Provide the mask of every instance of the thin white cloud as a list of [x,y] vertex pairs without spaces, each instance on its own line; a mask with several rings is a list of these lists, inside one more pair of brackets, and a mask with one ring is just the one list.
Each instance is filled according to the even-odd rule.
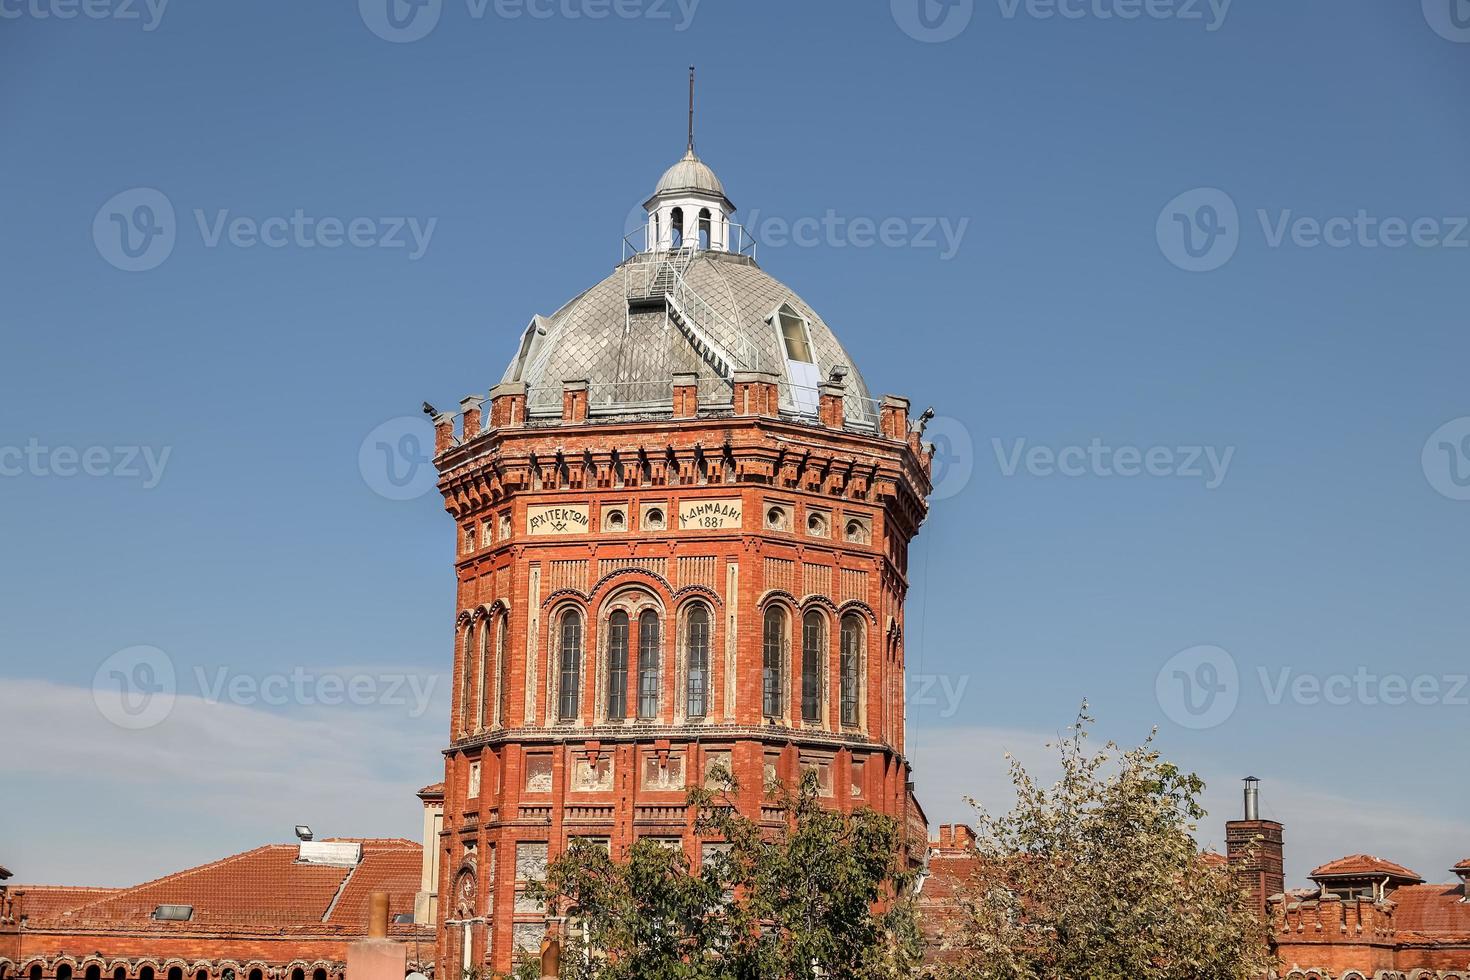
[[[415,719],[400,706],[354,707],[299,706],[282,710],[209,702],[195,695],[180,695],[166,719],[154,727],[136,731],[115,727],[98,709],[91,690],[39,680],[0,680],[0,712],[6,717],[15,750],[0,754],[0,782],[32,805],[0,810],[0,838],[21,849],[6,855],[6,863],[25,881],[71,884],[129,884],[264,843],[289,839],[292,825],[309,822],[322,836],[419,836],[416,789],[442,778],[443,707]],[[92,820],[99,810],[112,812],[110,820]]]

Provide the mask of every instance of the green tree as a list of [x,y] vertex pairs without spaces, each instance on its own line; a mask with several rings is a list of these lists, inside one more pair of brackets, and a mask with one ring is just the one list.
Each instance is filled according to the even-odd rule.
[[691,790],[688,803],[698,809],[697,831],[702,838],[722,841],[722,849],[693,874],[683,851],[641,839],[623,861],[613,861],[600,846],[575,841],[553,864],[534,894],[576,918],[578,936],[567,941],[562,975],[578,980],[887,980],[910,977],[918,962],[921,942],[907,895],[913,876],[903,867],[897,822],[868,809],[845,815],[822,805],[815,776],[808,774],[794,793],[772,786],[769,801],[785,810],[785,831],[767,832],[732,805],[738,787],[728,772],[715,772],[712,787]]
[[1090,718],[1085,703],[1075,724],[1058,744],[1062,777],[1052,786],[1042,786],[1013,758],[1010,773],[1017,799],[1010,813],[993,817],[978,805],[977,871],[965,891],[963,924],[946,938],[950,962],[944,975],[967,980],[1252,980],[1264,976],[1269,962],[1265,933],[1247,894],[1228,869],[1201,857],[1193,834],[1204,813],[1198,802],[1203,781],[1163,760],[1150,737],[1142,746],[1124,751],[1111,742],[1098,751],[1088,749]]

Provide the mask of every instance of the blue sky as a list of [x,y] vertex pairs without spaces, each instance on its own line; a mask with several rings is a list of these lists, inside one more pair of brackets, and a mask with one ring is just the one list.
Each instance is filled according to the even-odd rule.
[[[1137,743],[1157,724],[1164,751],[1211,782],[1205,841],[1218,843],[1245,774],[1265,779],[1265,811],[1287,824],[1289,877],[1349,851],[1378,852],[1435,879],[1469,851],[1465,593],[1470,459],[1465,90],[1470,73],[1470,15],[1462,0],[1216,0],[923,1],[770,3],[675,0],[442,0],[389,21],[380,0],[250,3],[0,0],[0,314],[5,370],[0,400],[0,697],[8,749],[0,755],[0,860],[28,882],[124,884],[289,835],[297,821],[330,835],[418,835],[415,789],[440,777],[453,611],[451,525],[431,493],[402,501],[370,463],[383,432],[397,445],[424,398],[444,406],[496,382],[523,326],[609,272],[630,213],[683,148],[685,65],[700,65],[699,147],[757,230],[762,265],[801,293],[839,333],[873,388],[936,406],[942,494],[912,553],[910,735],[919,790],[935,823],[965,818],[964,794],[1004,806],[1005,750],[1045,768],[1044,743],[1089,697],[1103,735]],[[124,728],[93,681],[171,668],[179,696],[161,724]]]

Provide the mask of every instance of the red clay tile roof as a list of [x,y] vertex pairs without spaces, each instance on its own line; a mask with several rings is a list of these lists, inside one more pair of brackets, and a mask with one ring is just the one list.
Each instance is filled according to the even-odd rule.
[[1228,867],[1229,863],[1228,857],[1213,851],[1205,851],[1200,854],[1201,863],[1208,867],[1215,868],[1223,868]]
[[1373,856],[1360,854],[1341,858],[1323,865],[1312,871],[1309,877],[1314,880],[1325,878],[1352,877],[1380,878],[1385,876],[1412,883],[1422,883],[1424,879],[1415,872],[1400,865]]
[[[367,907],[372,891],[388,890],[390,916],[412,911],[422,862],[421,845],[402,839],[362,839],[362,861],[354,868],[299,863],[297,844],[267,845],[126,889],[26,889],[24,912],[35,926],[48,919],[54,923],[148,923],[158,905],[193,905],[192,922],[232,926],[313,927],[320,931],[362,933],[366,928]],[[177,923],[179,929],[188,929],[188,923]]]
[[1470,857],[1461,861],[1452,868],[1451,870],[1456,872],[1464,870],[1470,870]]
[[1395,924],[1398,931],[1405,932],[1470,936],[1470,905],[1463,902],[1464,892],[1460,884],[1428,884],[1401,887],[1392,893],[1391,900],[1396,905]]
[[34,885],[25,885],[12,888],[12,893],[24,895],[22,913],[34,921],[50,917],[116,893],[122,889],[89,887]]
[[422,788],[416,795],[422,798],[427,797],[443,797],[445,792],[445,782],[439,782]]

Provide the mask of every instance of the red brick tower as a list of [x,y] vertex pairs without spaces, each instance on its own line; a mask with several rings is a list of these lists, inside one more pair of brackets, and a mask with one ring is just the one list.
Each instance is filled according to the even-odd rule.
[[540,946],[545,912],[520,894],[573,837],[602,839],[617,857],[639,836],[678,840],[696,866],[705,852],[684,802],[686,788],[720,763],[740,779],[740,807],[751,817],[777,823],[781,814],[763,803],[766,782],[814,769],[834,807],[875,807],[925,837],[904,754],[904,616],[908,547],[926,513],[931,461],[904,398],[873,399],[840,343],[814,310],[757,265],[719,180],[694,153],[692,142],[647,203],[648,233],[611,275],[549,317],[533,317],[484,414],[478,396],[435,418],[440,489],[457,526],[454,700],[446,762],[438,905],[440,980],[460,980],[459,968],[503,971]]

